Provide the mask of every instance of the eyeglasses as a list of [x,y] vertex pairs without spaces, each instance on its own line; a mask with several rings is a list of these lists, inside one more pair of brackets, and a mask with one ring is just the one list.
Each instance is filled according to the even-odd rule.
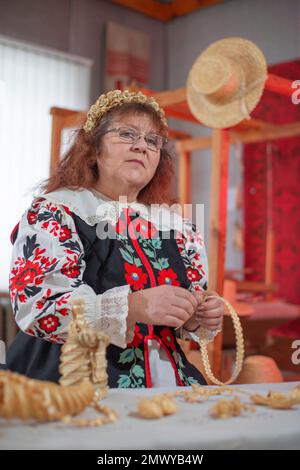
[[160,135],[153,133],[149,133],[147,134],[138,132],[138,131],[132,128],[123,126],[125,127],[122,127],[110,129],[105,133],[116,132],[122,141],[134,144],[141,138],[139,137],[144,137],[147,146],[150,150],[157,151],[161,149],[167,141],[167,139]]

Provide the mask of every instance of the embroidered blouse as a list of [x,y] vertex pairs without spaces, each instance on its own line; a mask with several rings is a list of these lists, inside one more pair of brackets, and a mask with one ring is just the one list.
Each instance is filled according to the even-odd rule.
[[[123,237],[124,244],[120,251],[124,262],[125,272],[124,285],[109,288],[100,294],[96,294],[92,287],[83,280],[85,268],[84,251],[83,243],[78,234],[72,213],[76,215],[90,226],[104,227],[103,223],[109,223],[117,237],[122,235],[122,220],[120,216],[125,210],[137,213],[139,222],[138,228],[140,235],[151,232],[152,246],[144,246],[144,252],[158,271],[158,284],[166,284],[179,285],[176,272],[169,265],[168,258],[158,257],[156,251],[159,247],[160,239],[155,237],[155,233],[176,230],[176,243],[185,266],[191,290],[203,290],[207,288],[207,276],[208,270],[206,252],[202,237],[189,220],[183,219],[178,215],[160,207],[154,208],[135,202],[129,204],[111,200],[95,190],[82,189],[75,191],[66,188],[34,198],[30,208],[23,214],[18,227],[18,234],[13,249],[10,277],[10,288],[11,300],[16,321],[20,329],[27,334],[55,343],[61,344],[65,341],[70,317],[70,301],[75,298],[84,298],[86,319],[95,329],[103,330],[108,334],[113,345],[124,348],[134,340],[134,330],[127,330],[128,294],[145,287],[146,276],[140,259],[136,257],[132,249]],[[165,350],[156,339],[151,339],[148,344],[152,386],[176,385],[174,372]],[[198,331],[191,333],[181,328],[176,333],[180,338],[198,340]],[[206,330],[206,340],[210,342],[219,330],[211,332]],[[107,275],[114,276],[113,269]]]

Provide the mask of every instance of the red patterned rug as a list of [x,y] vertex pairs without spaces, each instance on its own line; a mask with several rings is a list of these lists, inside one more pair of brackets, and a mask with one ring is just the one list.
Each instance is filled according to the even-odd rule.
[[[273,140],[269,148],[269,161],[271,161],[272,188],[271,209],[275,238],[275,254],[274,281],[278,286],[277,296],[289,302],[300,304],[300,137]],[[247,144],[244,149],[245,181],[245,266],[253,269],[253,274],[246,276],[250,280],[262,281],[264,279],[267,208],[267,142],[259,144]],[[294,105],[289,97],[265,91],[262,99],[256,110],[252,113],[252,117],[276,124],[300,121],[300,104]],[[289,62],[269,67],[269,72],[273,74],[293,80],[300,80],[300,60]]]

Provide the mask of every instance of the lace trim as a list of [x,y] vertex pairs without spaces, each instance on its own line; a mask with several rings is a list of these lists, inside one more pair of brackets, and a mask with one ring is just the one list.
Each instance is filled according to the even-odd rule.
[[[183,340],[192,340],[197,343],[199,342],[199,338],[200,326],[199,327],[195,332],[189,332],[182,327],[178,330],[179,334],[179,338]],[[215,336],[222,330],[219,328],[220,329],[212,330],[205,329],[205,336],[206,344],[214,340]]]
[[[103,205],[108,203],[97,198],[92,192],[84,189],[82,190],[73,191],[66,188],[66,189],[61,190],[46,194],[39,195],[48,201],[55,204],[60,205],[64,205],[68,207],[70,211],[71,211],[77,215],[89,225],[93,226],[100,222],[103,218],[102,211],[98,214],[97,212],[102,203]],[[85,195],[82,199],[82,192]]]
[[97,330],[103,331],[110,336],[110,342],[115,345],[122,348],[126,348],[127,344],[133,340],[134,334],[134,327],[127,329],[128,301],[128,295],[130,292],[130,285],[123,285],[125,286],[116,287],[108,290],[102,294],[94,296],[91,294],[83,295],[78,292],[76,293],[76,297],[80,296],[85,298],[85,303],[86,307],[85,312],[86,321]]
[[58,205],[65,205],[89,225],[93,226],[102,221],[108,221],[114,226],[123,209],[129,207],[146,220],[154,224],[157,229],[161,231],[165,231],[176,230],[182,233],[184,229],[187,219],[183,219],[180,214],[158,205],[147,206],[138,202],[128,203],[123,203],[118,201],[108,200],[108,198],[100,196],[100,194],[87,189],[73,190],[67,188],[46,194],[42,194],[36,197],[43,197],[48,201]]

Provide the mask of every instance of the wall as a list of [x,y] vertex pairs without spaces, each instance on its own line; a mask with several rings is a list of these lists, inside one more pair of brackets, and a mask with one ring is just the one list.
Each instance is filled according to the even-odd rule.
[[89,58],[94,61],[91,91],[91,101],[95,100],[102,90],[105,58],[105,24],[109,20],[140,30],[149,34],[151,39],[151,53],[150,68],[151,72],[150,87],[157,91],[166,88],[166,43],[165,39],[167,32],[164,24],[104,0],[53,0],[49,1],[39,0],[0,0],[0,34],[15,38]]
[[[278,63],[300,57],[300,0],[230,0],[221,4],[197,11],[192,14],[177,19],[167,25],[168,35],[168,62],[167,66],[168,80],[168,88],[175,88],[184,86],[189,71],[197,56],[211,43],[224,37],[239,36],[254,41],[263,51],[269,64]],[[208,240],[209,200],[210,196],[210,152],[195,152],[192,157],[192,186],[193,202],[205,203],[205,239]],[[237,213],[233,211],[228,213],[228,241],[226,259],[227,268],[243,267],[243,255],[232,248],[233,222]],[[230,161],[229,186],[234,187],[237,176],[237,168],[236,157],[232,150]],[[183,123],[179,126],[184,130],[200,135],[205,135],[209,133],[207,129],[201,127],[197,129],[193,126]]]
[[[146,32],[151,36],[152,46],[150,87],[156,90],[180,87],[184,85],[190,68],[200,52],[212,42],[227,36],[241,36],[254,41],[264,51],[269,65],[299,57],[300,53],[300,0],[228,0],[223,3],[199,10],[166,24],[160,22],[123,8],[104,0],[0,0],[0,34],[32,42],[41,45],[88,57],[94,61],[92,80],[91,102],[97,97],[103,86],[104,54],[104,29],[106,21],[111,20]],[[206,216],[205,231],[205,238],[208,239],[208,225],[210,189],[210,152],[193,153],[192,162],[192,186],[193,202],[204,203]],[[233,211],[228,214],[228,234],[227,267],[238,267],[244,265],[241,253],[234,251],[231,244],[232,234],[232,222],[237,214]],[[229,186],[234,187],[237,175],[236,159],[232,152],[230,162]],[[182,123],[176,123],[177,127],[190,132],[203,135],[208,133],[207,129]]]

